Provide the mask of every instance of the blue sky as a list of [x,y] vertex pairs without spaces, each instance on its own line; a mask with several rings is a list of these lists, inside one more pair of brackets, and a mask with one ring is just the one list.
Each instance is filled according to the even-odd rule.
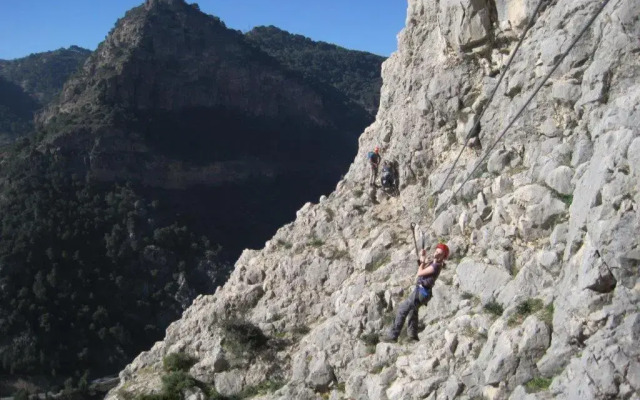
[[[362,50],[386,56],[397,49],[396,36],[404,25],[407,5],[407,0],[202,0],[197,2],[203,12],[220,17],[228,27],[245,31],[260,25],[274,25],[289,32],[303,35],[315,40],[330,42],[351,49]],[[11,59],[25,56],[31,53],[51,50],[72,45],[93,49],[104,39],[118,18],[123,16],[126,10],[141,4],[144,0],[0,0],[0,59]]]

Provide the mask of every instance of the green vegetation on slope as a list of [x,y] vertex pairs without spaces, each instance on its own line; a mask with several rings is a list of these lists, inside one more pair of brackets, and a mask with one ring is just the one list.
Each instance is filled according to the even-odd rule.
[[68,49],[61,49],[53,51],[33,54],[23,58],[8,61],[0,59],[0,143],[10,141],[19,136],[25,135],[33,130],[33,117],[35,112],[52,101],[60,92],[65,82],[84,62],[91,52],[76,46],[72,46]]
[[41,105],[45,105],[52,101],[60,92],[64,84],[71,75],[77,71],[91,53],[89,50],[76,46],[72,46],[67,49],[62,48],[58,50],[32,54],[23,58],[8,61],[0,60],[0,75],[21,87],[38,101]]
[[382,82],[381,75],[381,65],[385,58],[374,54],[360,51],[349,50],[335,45],[323,42],[316,42],[301,35],[294,35],[273,26],[255,28],[246,34],[247,38],[261,49],[279,61],[288,68],[302,73],[305,78],[318,81],[332,86],[365,109],[374,117],[378,107]]
[[41,153],[28,146],[1,161],[6,174],[2,184],[2,199],[0,206],[0,371],[4,373],[40,373],[52,376],[81,378],[88,371],[91,376],[119,369],[135,354],[159,339],[168,323],[176,318],[197,293],[209,292],[226,279],[228,268],[217,265],[217,251],[206,238],[199,238],[155,201],[144,198],[133,185],[99,185],[87,183],[78,176],[66,174],[67,162],[58,154]]
[[24,92],[22,88],[0,76],[0,141],[6,141],[19,135],[24,134],[33,129],[33,125],[32,120],[34,111],[39,108],[39,104],[26,93]]

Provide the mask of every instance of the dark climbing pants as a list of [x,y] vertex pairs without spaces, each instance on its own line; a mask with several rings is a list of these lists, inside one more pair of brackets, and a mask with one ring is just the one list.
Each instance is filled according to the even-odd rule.
[[418,331],[418,313],[420,306],[427,304],[431,297],[431,293],[429,290],[429,295],[425,297],[420,295],[417,285],[412,294],[404,301],[399,306],[395,320],[390,332],[390,336],[397,340],[405,321],[408,317],[407,326],[407,333],[409,337],[417,337]]

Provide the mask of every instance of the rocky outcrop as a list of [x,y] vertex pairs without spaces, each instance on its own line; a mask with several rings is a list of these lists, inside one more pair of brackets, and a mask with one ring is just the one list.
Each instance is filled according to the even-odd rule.
[[[243,252],[229,281],[212,296],[199,296],[181,318],[170,326],[163,341],[138,357],[120,374],[121,384],[107,398],[126,398],[126,394],[158,391],[164,355],[183,351],[199,360],[190,372],[225,395],[239,394],[277,379],[281,386],[258,392],[261,399],[465,399],[482,397],[492,399],[638,399],[640,388],[638,337],[640,330],[639,299],[638,207],[640,91],[638,2],[612,1],[489,158],[491,167],[483,166],[452,200],[453,195],[483,153],[475,149],[465,149],[442,193],[437,192],[463,143],[459,131],[487,106],[478,137],[487,149],[601,2],[560,0],[543,8],[491,105],[485,101],[533,8],[529,1],[409,1],[406,26],[399,36],[398,50],[383,66],[383,87],[377,120],[361,135],[359,152],[350,169],[332,194],[299,210],[295,221],[281,228],[262,250]],[[422,327],[419,343],[378,344],[375,336],[387,328],[394,309],[411,288],[415,266],[410,221],[424,226],[429,244],[444,239],[452,246],[452,258],[438,280],[431,303],[419,314]],[[380,144],[385,158],[400,162],[401,193],[395,198],[368,191],[366,151]],[[239,318],[250,323],[270,338],[263,347],[241,357],[227,344],[234,335],[224,325]],[[221,371],[217,358],[230,360]]]

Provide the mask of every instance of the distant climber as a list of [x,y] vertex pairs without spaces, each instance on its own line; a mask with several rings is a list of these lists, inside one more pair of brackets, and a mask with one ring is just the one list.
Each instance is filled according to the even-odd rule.
[[478,150],[482,150],[482,146],[481,144],[479,135],[481,130],[481,125],[479,121],[478,121],[473,130],[469,132],[467,140],[468,142],[467,146],[470,148]]
[[445,261],[449,255],[449,249],[447,245],[439,242],[433,255],[433,260],[428,260],[426,256],[426,250],[422,249],[420,258],[418,261],[419,267],[418,267],[416,287],[413,292],[398,308],[397,314],[393,325],[387,335],[384,336],[380,339],[385,342],[396,342],[402,329],[406,318],[408,318],[407,329],[407,333],[410,340],[418,341],[418,313],[420,306],[426,305],[431,298],[433,287],[441,271],[445,266]]
[[381,158],[379,152],[380,152],[380,148],[376,146],[374,151],[368,153],[368,157],[371,170],[370,174],[369,185],[374,186],[377,178],[378,170]]
[[382,189],[389,195],[394,195],[398,194],[398,184],[399,176],[398,172],[397,163],[386,160],[382,163],[381,184]]
[[381,182],[381,186],[384,188],[390,188],[394,186],[394,175],[392,170],[392,166],[390,162],[385,160],[382,164]]

